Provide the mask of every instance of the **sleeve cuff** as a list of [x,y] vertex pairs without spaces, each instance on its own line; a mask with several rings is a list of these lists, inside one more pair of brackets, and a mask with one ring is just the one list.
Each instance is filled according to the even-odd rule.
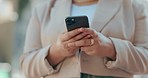
[[126,46],[125,48],[126,44],[125,45],[126,41],[119,39],[110,37],[110,38],[112,41],[115,47],[116,53],[116,60],[114,61],[110,60],[106,58],[105,59],[105,66],[110,69],[124,68],[124,63],[120,63],[124,61],[126,54],[125,50],[126,52]]
[[43,65],[40,65],[44,67],[39,67],[43,70],[41,72],[44,74],[42,76],[44,77],[50,75],[59,71],[61,67],[62,63],[58,64],[56,68],[54,69],[47,60],[46,57],[48,54],[49,48],[50,50],[50,45],[48,46],[43,49],[42,48],[40,53],[42,54],[38,54],[42,56],[41,63]]

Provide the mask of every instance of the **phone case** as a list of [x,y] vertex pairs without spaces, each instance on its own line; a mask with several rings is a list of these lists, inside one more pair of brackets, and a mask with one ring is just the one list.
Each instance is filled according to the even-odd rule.
[[79,28],[83,28],[81,27],[85,28],[89,28],[89,26],[88,17],[86,16],[75,16],[73,17],[68,17],[65,19],[67,30],[69,31]]

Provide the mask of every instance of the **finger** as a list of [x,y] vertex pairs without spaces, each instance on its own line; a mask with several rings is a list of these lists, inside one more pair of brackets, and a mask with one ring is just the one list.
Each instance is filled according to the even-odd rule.
[[86,47],[81,47],[81,51],[84,52],[89,52],[93,51],[93,50],[92,46],[84,46]]
[[[92,39],[84,39],[82,40],[81,40],[69,43],[68,46],[71,47],[76,47],[89,46],[92,44]],[[94,41],[93,40],[93,42],[94,42]]]
[[61,37],[62,42],[63,41],[66,41],[81,33],[85,30],[82,28],[78,28],[80,29],[76,29],[69,32],[64,33]]
[[88,35],[88,34],[84,32],[82,33],[81,33],[70,39],[68,42],[72,42],[77,41],[86,37],[90,37],[86,35]]
[[87,54],[88,55],[96,55],[96,53],[94,51],[94,47],[92,46],[89,46],[85,47],[81,47],[81,51]]
[[92,36],[92,38],[93,38],[97,37],[97,33],[94,29],[88,28],[84,28],[84,31]]
[[84,37],[84,39],[88,39],[92,37],[91,35],[88,35]]
[[63,42],[63,44],[64,48],[68,50],[69,49],[79,48],[80,47],[72,46],[74,47],[70,46],[69,47],[69,43],[70,42],[67,41]]

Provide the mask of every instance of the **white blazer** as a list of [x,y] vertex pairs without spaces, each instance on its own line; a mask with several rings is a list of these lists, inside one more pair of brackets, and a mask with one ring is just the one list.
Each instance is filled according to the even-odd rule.
[[59,64],[56,69],[53,69],[51,65],[47,62],[46,57],[50,48],[51,45],[56,41],[59,34],[66,30],[65,22],[64,21],[65,17],[70,16],[70,15],[72,0],[49,0],[36,7],[33,11],[32,16],[28,27],[26,39],[24,52],[21,57],[20,60],[20,65],[21,69],[26,76],[28,78],[37,78],[41,77],[50,78],[79,78],[81,72],[90,74],[94,75],[105,76],[111,76],[125,78],[132,78],[134,74],[147,74],[148,72],[148,14],[144,5],[143,4],[143,0],[100,0],[97,5],[96,13],[95,14],[92,22],[91,27],[97,31],[110,38],[113,42],[117,54],[116,56],[116,60],[114,61],[107,60],[106,58],[103,58],[95,56],[90,56],[83,53],[82,53],[78,56],[76,55],[72,57],[68,58]]

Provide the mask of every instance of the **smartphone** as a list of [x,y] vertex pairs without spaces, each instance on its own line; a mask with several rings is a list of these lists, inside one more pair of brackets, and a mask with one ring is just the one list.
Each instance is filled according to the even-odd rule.
[[86,16],[74,16],[70,17],[67,17],[65,20],[66,25],[67,29],[67,31],[69,31],[79,28],[89,28],[89,26],[88,17]]

